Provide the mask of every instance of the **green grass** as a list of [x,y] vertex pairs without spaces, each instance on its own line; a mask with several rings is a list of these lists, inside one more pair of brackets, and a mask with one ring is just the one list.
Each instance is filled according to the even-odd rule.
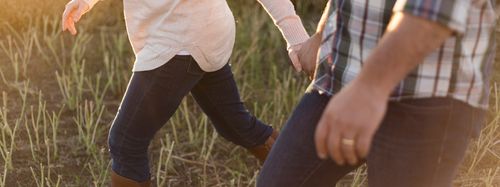
[[[94,10],[84,17],[79,26],[80,32],[76,38],[60,31],[60,17],[66,0],[35,1],[29,0],[0,0],[0,71],[0,186],[107,186],[110,165],[106,142],[107,132],[128,82],[134,57],[128,42],[122,14],[121,1],[106,0],[98,4]],[[243,149],[235,146],[219,137],[211,127],[211,123],[191,97],[187,96],[174,116],[157,135],[150,149],[153,180],[157,186],[254,186],[259,168],[257,161]],[[253,1],[229,1],[237,21],[237,40],[232,59],[233,71],[246,106],[261,119],[279,129],[287,119],[309,82],[305,76],[295,73],[290,66],[281,36],[264,11]],[[500,182],[500,91],[495,83],[492,89],[490,117],[479,139],[471,144],[467,156],[454,183],[458,186],[498,186]],[[320,0],[298,2],[297,7],[308,29],[312,31],[325,3]],[[345,177],[339,186],[366,186],[366,168],[363,167]],[[495,82],[500,82],[500,72],[495,75]],[[499,62],[495,69],[500,70]]]

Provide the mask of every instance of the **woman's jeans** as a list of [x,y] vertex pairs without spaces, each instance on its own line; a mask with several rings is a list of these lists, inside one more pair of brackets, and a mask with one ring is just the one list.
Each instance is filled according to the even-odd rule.
[[263,144],[272,133],[273,129],[252,116],[245,108],[241,100],[229,64],[214,72],[203,72],[191,56],[175,56],[172,60],[160,67],[151,71],[137,72],[133,74],[124,97],[109,133],[109,146],[112,159],[112,169],[119,175],[140,182],[150,179],[147,150],[149,145],[155,134],[169,119],[174,113],[184,97],[190,92],[196,101],[212,122],[217,132],[226,139],[236,144],[247,148]]
[[[380,187],[443,187],[451,186],[452,181],[465,154],[467,146],[471,137],[477,136],[484,118],[485,111],[470,106],[457,100],[446,98],[431,98],[427,99],[412,99],[389,103],[387,112],[380,127],[374,136],[370,152],[366,160],[368,168],[368,180],[369,186]],[[341,166],[336,164],[331,160],[322,160],[317,157],[314,142],[314,135],[317,124],[331,97],[312,91],[305,94],[300,103],[296,108],[283,129],[264,165],[257,182],[257,187],[294,187],[299,186],[310,187],[333,186],[345,175],[360,166]]]

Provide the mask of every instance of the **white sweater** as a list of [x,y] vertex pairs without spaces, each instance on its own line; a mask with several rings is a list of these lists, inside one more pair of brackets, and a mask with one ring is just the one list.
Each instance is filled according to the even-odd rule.
[[[180,51],[188,51],[204,71],[211,72],[220,69],[227,63],[232,52],[235,38],[235,22],[232,13],[227,4],[226,0],[124,0],[125,18],[128,35],[136,57],[133,71],[145,71],[154,69],[166,63]],[[258,0],[272,17],[275,23],[280,29],[289,46],[303,42],[309,38],[302,24],[300,18],[296,15],[293,4],[288,0]],[[84,0],[92,7],[100,0]]]

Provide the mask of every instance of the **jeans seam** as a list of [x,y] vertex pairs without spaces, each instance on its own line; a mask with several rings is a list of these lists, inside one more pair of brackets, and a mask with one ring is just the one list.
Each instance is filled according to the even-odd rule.
[[[238,138],[244,141],[244,142],[241,143],[254,142],[256,141],[251,141],[251,140],[241,135],[242,134],[230,127],[229,125],[231,133],[238,135]],[[215,106],[212,97],[206,96],[206,100],[211,104],[209,105]],[[251,117],[255,118],[255,123],[259,125],[257,117],[254,116],[247,111]],[[255,145],[247,147],[246,145],[240,145],[246,148],[250,148],[261,145],[263,144],[256,144]],[[221,115],[223,120],[226,122],[226,121],[230,121],[228,120],[227,119],[227,115]],[[265,142],[272,134],[272,130],[271,132],[268,136],[264,138],[263,145]],[[218,107],[213,107],[218,114],[220,114],[221,113]],[[203,86],[199,88],[204,90],[207,88],[204,88]],[[232,77],[228,79],[234,79],[234,76],[230,76]],[[265,125],[272,129],[273,129],[271,126]],[[232,72],[233,71],[229,70],[231,73],[232,75]],[[244,105],[243,102],[241,101],[239,102],[242,102],[242,105]],[[241,100],[241,95],[240,98]],[[232,142],[235,143],[237,142]]]
[[467,132],[467,136],[468,140],[473,139],[474,137],[473,132],[474,134],[474,128],[477,128],[477,124],[474,122],[477,122],[479,117],[478,116],[477,109],[476,111],[475,109],[470,112],[472,113],[471,115],[470,122],[468,126]]
[[[298,186],[301,187],[305,185],[305,184],[313,175],[319,168],[327,162],[328,161],[323,160],[319,160],[319,162],[317,162],[313,168],[306,172],[305,173],[307,174],[300,185]],[[316,92],[317,94],[321,96],[322,95],[318,93],[320,92]],[[329,100],[328,101],[332,98],[331,97],[327,99]],[[313,93],[312,91],[311,93]]]
[[433,186],[436,180],[437,170],[439,169],[442,159],[444,152],[445,146],[445,142],[448,137],[448,132],[452,115],[451,114],[453,111],[455,107],[455,103],[453,102],[451,102],[451,104],[450,111],[448,112],[445,129],[444,134],[441,140],[440,145],[441,143],[437,161],[436,166],[434,169],[430,186]]
[[[246,138],[242,136],[241,135],[240,133],[232,128],[230,128],[231,132],[239,136],[237,137],[241,139],[242,139],[246,142],[250,142],[251,141]],[[213,106],[215,106],[214,101],[213,103],[212,98],[208,97],[207,96],[207,101]],[[217,113],[221,113],[220,110],[216,107],[214,107]],[[227,121],[226,115],[222,115],[223,120],[226,121]],[[243,146],[246,148],[250,148],[252,147],[247,147]],[[269,137],[266,137],[266,139],[269,138]],[[272,134],[268,135],[270,136]],[[204,89],[203,87],[202,89]],[[256,146],[258,146],[257,144]]]
[[[146,90],[142,96],[141,97],[139,103],[141,103],[144,99],[147,94],[151,89],[154,84],[157,80],[156,77],[157,72],[155,71],[152,78],[153,80],[148,86]],[[125,132],[129,129],[130,125],[129,125],[131,120],[132,120],[133,116],[135,116],[140,107],[135,107],[135,109],[131,116],[132,118],[127,123],[125,126],[124,132]],[[120,140],[119,145],[122,145],[125,140],[125,137],[121,137]],[[119,174],[123,172],[123,168],[124,167],[120,166],[119,171],[114,171],[117,172]],[[118,152],[120,154],[122,154],[122,149],[119,149]],[[148,173],[147,175],[149,175]]]
[[326,161],[319,161],[312,169],[304,173],[306,173],[307,174],[303,181],[302,182],[299,186],[300,187],[304,186],[304,185],[312,176],[323,164],[325,164]]

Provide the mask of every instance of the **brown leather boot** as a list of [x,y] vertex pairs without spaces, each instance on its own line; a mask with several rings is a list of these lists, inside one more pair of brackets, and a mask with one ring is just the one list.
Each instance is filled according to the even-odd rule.
[[150,180],[140,183],[124,177],[117,174],[113,171],[111,171],[111,187],[149,187],[150,185]]
[[273,132],[270,137],[266,140],[264,144],[260,145],[250,148],[248,148],[248,151],[256,157],[263,164],[267,157],[272,147],[279,135],[279,134],[277,131],[273,130]]

